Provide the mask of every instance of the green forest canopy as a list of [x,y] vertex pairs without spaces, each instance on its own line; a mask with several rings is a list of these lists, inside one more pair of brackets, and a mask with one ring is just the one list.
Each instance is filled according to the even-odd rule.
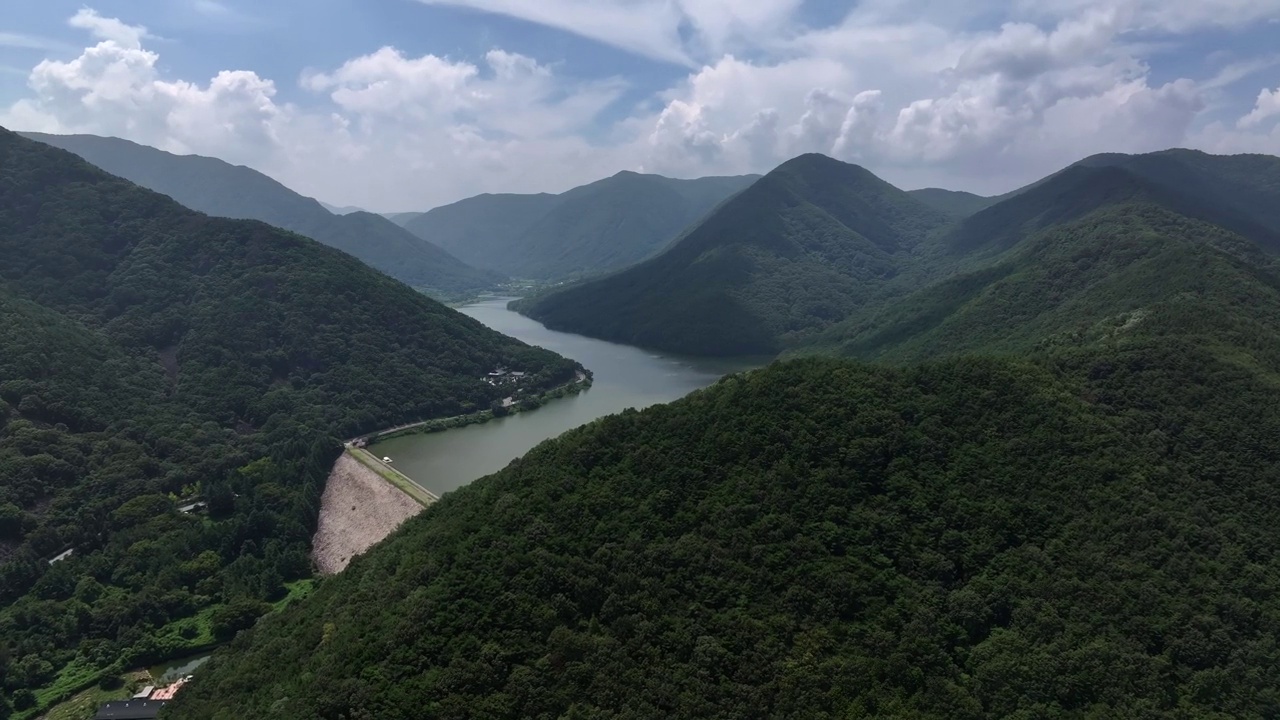
[[422,238],[437,244],[475,266],[523,279],[555,281],[621,269],[654,255],[719,203],[747,186],[757,176],[713,177],[685,180],[626,172],[558,194],[484,194],[425,212],[404,223],[406,228]]
[[[497,365],[524,369],[531,389],[547,389],[574,378],[577,364],[497,333],[338,252],[309,239],[255,222],[211,218],[103,172],[72,155],[0,130],[0,371],[0,685],[21,711],[131,665],[152,662],[233,633],[284,593],[284,583],[311,575],[308,550],[325,478],[341,446],[337,439],[408,421],[487,409],[500,393],[482,378]],[[209,516],[181,514],[173,498],[198,496],[209,501]],[[47,560],[69,548],[75,553],[52,565]]]
[[606,418],[540,446],[505,470],[451,494],[287,613],[266,618],[219,653],[172,708],[174,718],[591,718],[886,717],[919,718],[1270,718],[1280,714],[1280,555],[1280,275],[1272,258],[1243,236],[1177,212],[1146,195],[1128,196],[1026,234],[994,265],[935,283],[910,296],[893,315],[853,322],[823,350],[880,359],[884,365],[811,357],[732,377],[670,405]]
[[77,154],[92,164],[139,185],[171,197],[187,207],[217,217],[257,220],[304,235],[353,255],[372,267],[414,287],[441,297],[465,296],[496,287],[507,280],[503,275],[469,266],[435,245],[421,239],[384,217],[361,211],[338,216],[312,198],[302,196],[269,177],[245,166],[234,166],[219,159],[194,155],[177,155],[117,138],[82,135],[52,135],[40,133],[23,133],[27,137]]
[[982,271],[1016,260],[1029,238],[1111,207],[1154,205],[1184,217],[1216,225],[1274,253],[1280,245],[1280,158],[1256,155],[1218,156],[1176,149],[1147,155],[1096,155],[1019,191],[960,210],[926,191],[904,193],[861,168],[813,154],[790,160],[720,207],[659,256],[615,274],[550,291],[514,304],[516,309],[558,329],[684,354],[707,355],[756,355],[798,351],[815,343],[826,345],[832,328],[895,312],[900,300],[951,276]]

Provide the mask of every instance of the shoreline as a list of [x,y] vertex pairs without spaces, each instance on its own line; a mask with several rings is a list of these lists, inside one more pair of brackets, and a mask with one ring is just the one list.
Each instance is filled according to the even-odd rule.
[[440,499],[437,495],[426,489],[398,470],[362,448],[347,444],[345,451],[356,461],[376,474],[391,485],[405,494],[424,508],[429,506]]
[[[593,382],[592,372],[584,369],[577,372],[575,379],[534,396],[519,401],[508,407],[504,415],[498,416],[490,409],[451,417],[426,420],[372,432],[348,440],[344,443],[350,449],[362,450],[385,440],[412,434],[428,434],[471,425],[486,423],[498,417],[504,417],[536,409],[549,401],[578,394],[590,388]],[[386,465],[373,455],[369,454],[380,465]],[[396,471],[402,477],[409,477]]]

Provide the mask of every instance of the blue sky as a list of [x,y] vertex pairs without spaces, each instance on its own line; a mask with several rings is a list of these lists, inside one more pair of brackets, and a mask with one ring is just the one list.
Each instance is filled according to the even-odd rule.
[[480,192],[558,191],[626,169],[682,176],[762,172],[801,152],[821,152],[866,166],[903,187],[934,185],[984,192],[1006,191],[1096,151],[1140,152],[1189,145],[1217,152],[1280,152],[1280,0],[973,0],[961,4],[940,0],[325,0],[253,3],[242,0],[101,0],[94,2],[19,2],[0,17],[0,125],[18,129],[118,135],[175,152],[210,155],[253,166],[327,202],[388,210],[422,209]]

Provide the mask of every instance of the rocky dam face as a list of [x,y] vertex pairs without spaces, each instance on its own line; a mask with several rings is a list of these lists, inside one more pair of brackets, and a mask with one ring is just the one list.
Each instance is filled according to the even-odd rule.
[[425,507],[345,452],[337,461],[327,481],[313,544],[312,556],[319,573],[329,575],[342,571],[352,559],[389,535],[406,520],[422,511]]

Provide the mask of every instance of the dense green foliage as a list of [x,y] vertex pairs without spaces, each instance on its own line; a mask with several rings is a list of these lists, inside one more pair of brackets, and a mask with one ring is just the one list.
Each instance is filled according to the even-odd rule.
[[[1030,238],[1110,208],[1139,205],[1157,207],[1228,230],[1271,252],[1280,249],[1280,158],[1256,155],[1220,156],[1179,150],[1137,156],[1111,155],[1091,157],[1030,186],[994,199],[940,191],[900,192],[861,169],[818,156],[805,156],[785,164],[723,207],[660,256],[622,273],[548,292],[514,305],[517,309],[556,328],[688,354],[765,354],[816,345],[826,349],[902,313],[901,302],[910,293],[930,293],[944,302],[946,293],[1002,271]],[[861,210],[848,218],[831,205],[835,197]],[[937,288],[934,284],[958,272],[966,275]]]
[[192,155],[180,156],[120,139],[83,135],[64,136],[25,132],[25,136],[76,153],[94,165],[137,184],[170,196],[187,207],[217,217],[258,220],[298,233],[348,253],[406,284],[444,297],[492,288],[505,280],[500,274],[471,267],[429,242],[425,242],[384,217],[361,211],[336,216],[315,200],[296,193],[263,174],[243,166],[234,166],[217,159]]
[[[903,362],[973,351],[1020,353],[1049,345],[1103,335],[1131,332],[1134,327],[1189,313],[1186,300],[1210,293],[1221,299],[1232,298],[1233,288],[1248,287],[1258,282],[1257,268],[1273,270],[1275,261],[1242,238],[1219,227],[1192,220],[1153,204],[1122,204],[1101,210],[1073,223],[1057,226],[1033,237],[996,265],[957,275],[893,302],[866,308],[835,327],[803,352],[830,352],[862,358]],[[1280,314],[1265,318],[1280,325]]]
[[984,209],[998,202],[1001,198],[981,196],[969,192],[955,191],[937,188],[924,188],[907,192],[913,198],[935,209],[955,217],[966,217]]
[[786,163],[725,203],[661,255],[627,270],[518,303],[516,308],[551,327],[681,353],[707,355],[762,355],[776,352],[844,318],[915,264],[916,254],[932,232],[946,225],[950,217],[921,203],[863,169],[818,155],[806,155]]
[[[1026,191],[1022,208],[1000,210],[1019,226],[981,250],[993,258],[887,302],[876,300],[827,332],[825,350],[893,362],[872,367],[853,360],[800,359],[734,377],[670,405],[609,417],[542,445],[504,471],[451,494],[288,613],[262,621],[215,658],[173,709],[175,718],[739,718],[1275,718],[1280,711],[1280,423],[1280,267],[1257,243],[1202,216],[1245,217],[1171,194],[1126,168],[1081,166]],[[786,213],[750,241],[785,250]],[[861,234],[867,252],[892,234]],[[945,233],[922,240],[946,254]]]
[[756,177],[710,177],[687,181],[623,171],[617,175],[558,195],[483,195],[429,211],[404,223],[405,227],[422,238],[439,245],[470,264],[520,278],[549,282],[628,267],[658,252],[685,229],[725,199],[749,185]]
[[1256,154],[1219,156],[1191,150],[1176,149],[1140,155],[1105,154],[1090,157],[1078,164],[1090,167],[1116,167],[1124,169],[1165,192],[1177,197],[1178,211],[1190,217],[1218,224],[1247,238],[1271,252],[1280,252],[1280,157]]
[[1276,542],[1280,542],[1275,364],[1264,374],[1184,338],[1134,335],[1030,362],[964,359],[899,371],[831,361],[796,361],[730,380],[671,405],[609,418],[543,445],[504,472],[452,494],[285,616],[269,618],[216,657],[174,707],[176,718],[902,717],[907,718],[1095,717],[1264,718],[1280,713]]
[[[209,218],[90,166],[75,156],[0,130],[0,368],[0,685],[10,691],[82,685],[127,663],[154,661],[244,625],[245,614],[282,595],[284,582],[310,575],[308,549],[325,477],[344,437],[410,421],[482,410],[502,394],[482,379],[497,364],[526,370],[531,387],[549,389],[575,377],[576,364],[505,337],[328,247],[258,222]],[[198,496],[209,502],[209,514],[182,514],[175,499]],[[74,554],[51,565],[48,560],[68,548]]]

